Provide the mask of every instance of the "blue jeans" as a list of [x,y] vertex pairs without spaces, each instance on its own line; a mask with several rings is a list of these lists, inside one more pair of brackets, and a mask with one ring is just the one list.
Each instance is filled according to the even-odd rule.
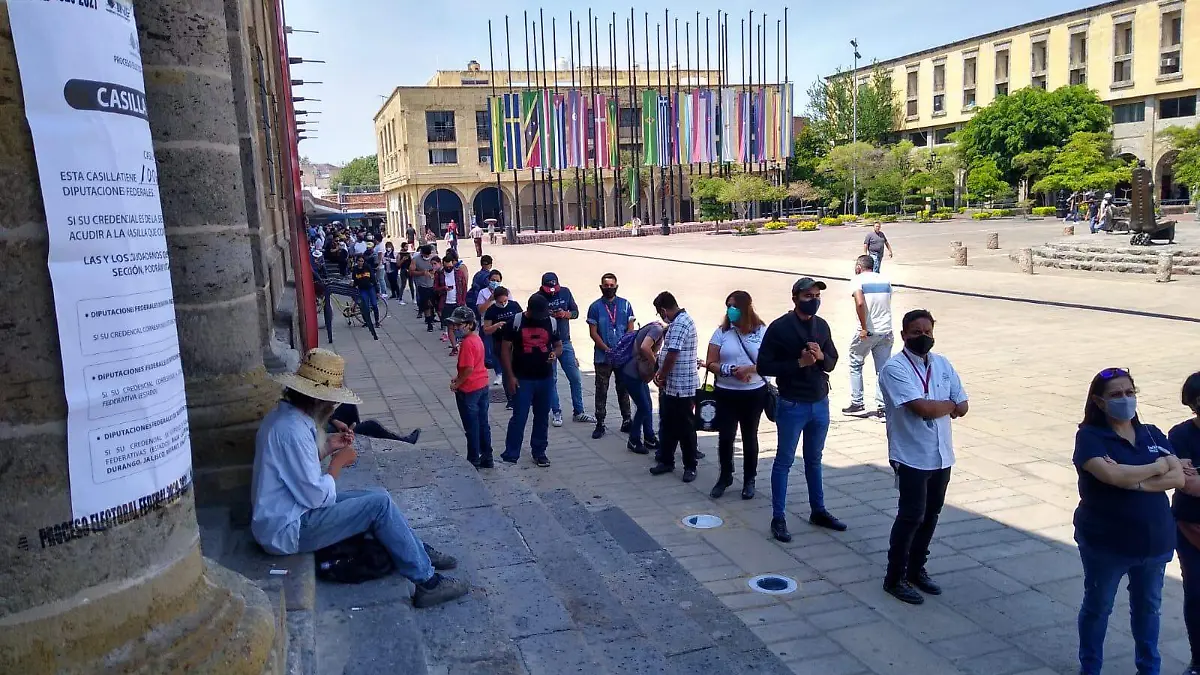
[[473,464],[477,464],[484,459],[491,460],[493,451],[492,447],[489,416],[489,391],[486,385],[480,389],[466,393],[456,390],[455,398],[467,441],[467,460]]
[[1129,575],[1130,626],[1135,642],[1135,661],[1138,675],[1160,675],[1161,661],[1158,646],[1160,619],[1161,597],[1166,563],[1170,560],[1171,553],[1155,558],[1134,558],[1098,549],[1080,542],[1079,549],[1084,571],[1084,595],[1078,618],[1080,674],[1085,675],[1100,675],[1103,659],[1103,648],[1110,613],[1122,578]]
[[653,409],[648,384],[637,378],[630,377],[619,369],[616,374],[622,381],[634,406],[629,437],[630,442],[636,444],[655,438]]
[[513,412],[507,429],[505,450],[500,457],[508,461],[516,461],[520,457],[525,428],[531,406],[533,411],[533,425],[530,441],[531,453],[535,459],[545,457],[548,445],[549,416],[551,407],[551,393],[554,387],[553,377],[543,379],[518,379],[516,393],[513,399]]
[[876,407],[881,410],[884,406],[884,402],[881,388],[878,384],[878,376],[882,368],[890,357],[894,341],[892,333],[880,334],[869,334],[867,338],[862,340],[857,332],[851,343],[849,353],[849,363],[851,390],[851,405],[862,405],[864,401],[864,390],[863,369],[867,355],[871,355],[874,363],[876,379]]
[[582,382],[582,377],[577,358],[572,343],[566,339],[563,343],[562,355],[556,360],[553,371],[553,380],[554,386],[552,390],[551,407],[552,411],[558,413],[562,412],[557,388],[558,364],[561,363],[562,368],[569,382],[572,402],[572,413],[576,415],[584,413],[584,404]]
[[880,271],[883,254],[881,253],[871,253],[869,254],[873,261],[873,267],[872,271],[876,273]]
[[794,461],[798,443],[803,433],[803,461],[811,511],[815,513],[824,512],[821,459],[824,445],[830,422],[828,397],[814,403],[800,402],[779,398],[777,405],[776,419],[778,440],[778,448],[772,467],[771,483],[773,518],[784,517],[785,511],[789,473]]
[[335,505],[311,510],[301,516],[298,553],[316,551],[361,533],[370,532],[390,553],[400,574],[417,583],[427,581],[433,576],[434,571],[422,542],[411,529],[388,492],[381,488],[338,492]]

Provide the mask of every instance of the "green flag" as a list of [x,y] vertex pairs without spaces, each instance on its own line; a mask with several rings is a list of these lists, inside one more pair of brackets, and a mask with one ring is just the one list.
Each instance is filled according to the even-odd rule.
[[632,166],[626,169],[627,175],[627,183],[630,196],[630,208],[636,206],[640,200],[640,167]]
[[492,158],[491,167],[493,172],[499,173],[505,170],[505,165],[502,99],[498,97],[492,97],[489,101],[491,136],[491,148]]
[[644,165],[649,166],[657,166],[659,161],[658,154],[658,93],[654,90],[644,90],[642,96],[642,121],[643,141]]

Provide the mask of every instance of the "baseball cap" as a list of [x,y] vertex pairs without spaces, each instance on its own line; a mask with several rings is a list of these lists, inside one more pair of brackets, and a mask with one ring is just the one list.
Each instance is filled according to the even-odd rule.
[[559,281],[557,274],[552,272],[548,272],[542,275],[541,284],[542,286],[553,287],[558,287]]
[[456,308],[446,320],[448,324],[456,324],[475,323],[475,317],[473,313],[468,307],[462,306]]
[[541,320],[549,317],[549,302],[545,297],[536,293],[529,297],[527,308],[530,318],[536,320]]
[[827,286],[824,282],[815,280],[810,277],[803,277],[796,281],[792,287],[792,294],[794,295],[798,293],[809,289],[815,287],[821,290],[826,290]]

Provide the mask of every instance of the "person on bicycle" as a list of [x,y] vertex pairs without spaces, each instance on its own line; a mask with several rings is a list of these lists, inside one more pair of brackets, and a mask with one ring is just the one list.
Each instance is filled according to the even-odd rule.
[[[354,260],[353,281],[358,297],[361,318],[370,331],[374,339],[379,340],[376,329],[381,326],[378,304],[378,288],[375,278],[374,270],[367,264],[367,258],[363,256],[356,256]],[[372,320],[370,310],[374,310],[374,320]]]

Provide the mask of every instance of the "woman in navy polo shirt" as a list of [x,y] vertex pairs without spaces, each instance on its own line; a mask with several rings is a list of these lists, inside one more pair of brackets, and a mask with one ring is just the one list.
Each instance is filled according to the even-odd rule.
[[1175,492],[1173,509],[1177,524],[1177,552],[1183,578],[1184,594],[1184,617],[1191,653],[1191,664],[1184,675],[1200,675],[1200,478],[1193,464],[1200,459],[1200,371],[1187,377],[1182,389],[1182,403],[1193,411],[1194,416],[1172,428],[1168,435],[1172,447],[1184,466],[1186,481],[1183,488]]
[[1135,661],[1139,675],[1159,675],[1160,667],[1158,643],[1162,587],[1166,563],[1171,559],[1175,543],[1175,525],[1165,491],[1185,485],[1183,464],[1171,453],[1166,435],[1152,425],[1141,424],[1136,415],[1136,387],[1127,369],[1109,368],[1095,375],[1089,388],[1083,420],[1078,429],[1073,459],[1077,470],[1080,502],[1074,516],[1075,532],[1084,571],[1084,597],[1078,618],[1080,675],[1100,675],[1104,640],[1114,599],[1122,578],[1128,574],[1132,632],[1135,642]]

